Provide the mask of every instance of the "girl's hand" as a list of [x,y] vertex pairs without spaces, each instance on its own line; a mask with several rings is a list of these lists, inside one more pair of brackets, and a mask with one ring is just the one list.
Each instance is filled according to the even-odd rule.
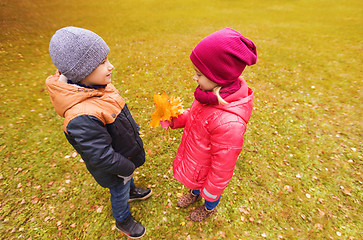
[[165,120],[167,121],[160,120],[160,124],[162,128],[167,129],[168,129],[170,125],[170,121]]

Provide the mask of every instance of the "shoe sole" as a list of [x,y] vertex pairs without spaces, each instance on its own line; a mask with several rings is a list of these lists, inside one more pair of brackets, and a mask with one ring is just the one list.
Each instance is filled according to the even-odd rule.
[[141,238],[145,235],[146,231],[146,227],[144,232],[141,236],[137,237],[132,237],[128,235],[124,232],[121,230],[116,226],[116,229],[123,234],[129,238],[134,239],[139,239]]
[[152,189],[149,194],[144,196],[145,197],[139,198],[129,199],[128,202],[138,201],[141,200],[145,200],[151,196],[152,194]]

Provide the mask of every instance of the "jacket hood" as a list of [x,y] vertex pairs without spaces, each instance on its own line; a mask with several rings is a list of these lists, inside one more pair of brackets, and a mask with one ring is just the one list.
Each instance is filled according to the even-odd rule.
[[[59,80],[60,77],[58,73],[54,75],[50,76],[46,79],[46,86],[49,93],[50,99],[56,111],[61,117],[65,117],[66,111],[71,108],[75,105],[86,100],[86,99],[94,97],[100,97],[104,95],[105,89],[90,89],[71,84],[69,84]],[[107,92],[107,86],[106,89]]]
[[[240,79],[242,85],[240,89],[226,98],[225,99],[225,100],[230,103],[226,105],[215,105],[216,108],[229,112],[241,117],[247,124],[249,120],[251,115],[253,104],[253,90],[247,87],[247,83],[242,79]],[[246,86],[248,90],[248,94],[246,97],[244,91]]]

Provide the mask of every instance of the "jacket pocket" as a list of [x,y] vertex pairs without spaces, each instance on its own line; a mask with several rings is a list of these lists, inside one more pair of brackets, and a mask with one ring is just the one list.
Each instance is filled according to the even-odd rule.
[[194,181],[201,183],[205,181],[209,172],[210,168],[211,167],[203,166],[198,166],[195,171],[194,174],[193,179],[194,177]]

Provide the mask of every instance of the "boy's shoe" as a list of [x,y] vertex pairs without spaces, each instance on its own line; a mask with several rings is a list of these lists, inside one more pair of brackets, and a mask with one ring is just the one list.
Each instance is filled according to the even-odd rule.
[[190,217],[192,221],[198,222],[202,221],[208,217],[209,217],[216,212],[217,212],[217,209],[215,208],[211,210],[209,210],[203,205],[197,208],[192,212]]
[[131,202],[137,200],[144,200],[148,198],[152,195],[152,190],[150,189],[143,189],[135,187],[134,189],[130,189],[130,194],[129,201],[127,202]]
[[185,208],[192,204],[193,203],[198,201],[202,199],[201,195],[195,195],[191,192],[193,191],[191,189],[188,194],[185,195],[178,199],[177,204],[178,207]]
[[131,214],[129,214],[129,215],[125,220],[121,221],[116,221],[116,228],[120,231],[125,234],[130,238],[135,239],[141,238],[145,233],[146,232],[146,228],[141,224],[134,220]]

